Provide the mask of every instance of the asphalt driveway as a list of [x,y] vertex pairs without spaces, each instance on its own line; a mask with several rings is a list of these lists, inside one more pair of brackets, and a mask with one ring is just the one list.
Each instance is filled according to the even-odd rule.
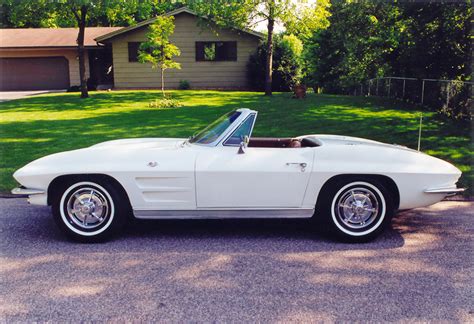
[[313,231],[308,221],[235,220],[134,222],[122,236],[109,243],[90,245],[67,242],[53,224],[48,208],[28,206],[24,199],[0,199],[1,261],[0,316],[1,322],[51,321],[55,322],[108,320],[112,321],[219,322],[362,321],[474,321],[473,270],[472,263],[474,202],[443,202],[431,207],[401,213],[393,222],[393,226],[381,237],[370,244],[354,245],[336,243]]
[[32,96],[41,94],[50,93],[65,92],[65,90],[35,90],[33,91],[0,91],[0,102],[13,100],[18,99],[26,98]]

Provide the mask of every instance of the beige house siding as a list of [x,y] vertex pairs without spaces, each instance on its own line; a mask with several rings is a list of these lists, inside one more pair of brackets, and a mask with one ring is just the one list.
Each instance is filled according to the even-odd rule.
[[[79,68],[79,61],[75,58],[77,57],[77,53],[76,49],[0,49],[0,58],[10,58],[33,57],[64,57],[68,60],[69,66],[69,72],[70,86],[80,85]],[[88,55],[86,50],[85,58],[86,72],[86,76],[89,77],[89,68]]]
[[[246,67],[250,55],[255,52],[259,42],[259,38],[246,33],[229,30],[220,30],[217,35],[210,30],[197,26],[197,17],[186,13],[182,13],[175,16],[175,31],[171,38],[171,42],[178,46],[181,51],[181,55],[175,59],[181,64],[181,70],[169,69],[165,71],[165,84],[167,88],[177,88],[181,79],[189,81],[192,88],[247,88]],[[145,40],[148,28],[144,27],[123,34],[111,39],[113,50],[114,80],[115,88],[156,88],[161,86],[159,71],[152,69],[151,65],[128,61],[128,42],[141,42]],[[196,41],[237,41],[237,61],[195,61],[195,45]]]

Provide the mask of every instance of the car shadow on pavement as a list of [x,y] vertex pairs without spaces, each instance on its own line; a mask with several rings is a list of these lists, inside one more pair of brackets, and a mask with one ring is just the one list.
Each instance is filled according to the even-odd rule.
[[98,244],[85,244],[69,240],[55,225],[51,215],[49,207],[31,206],[26,205],[22,207],[32,213],[28,219],[23,219],[29,226],[19,226],[16,230],[16,239],[20,239],[24,242],[33,242],[37,245],[46,245],[63,243],[55,247],[74,245],[89,245],[88,250],[97,251],[112,247],[116,251],[129,250],[132,245],[135,251],[152,249],[156,251],[169,252],[203,251],[214,252],[247,252],[255,250],[273,252],[304,252],[356,250],[374,250],[398,248],[404,245],[404,239],[397,229],[390,224],[382,234],[373,241],[366,243],[347,243],[339,242],[311,219],[246,219],[170,220],[147,220],[129,219],[123,231],[108,241]]
[[[330,250],[352,250],[389,249],[403,246],[404,242],[403,237],[390,225],[374,242],[354,244],[339,242],[313,221],[309,219],[227,219],[225,220],[134,220],[130,222],[124,232],[115,240],[144,240],[148,242],[158,240],[157,245],[167,250],[191,251],[197,249],[213,252],[251,252],[258,246],[258,251],[285,252],[312,252]],[[173,241],[177,240],[182,244],[167,246],[167,240]],[[201,245],[202,240],[207,244]]]

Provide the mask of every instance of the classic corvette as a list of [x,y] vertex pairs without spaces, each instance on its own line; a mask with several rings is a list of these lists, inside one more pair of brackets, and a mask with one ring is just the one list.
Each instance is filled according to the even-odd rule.
[[12,190],[14,194],[28,195],[30,204],[50,205],[56,223],[69,237],[88,242],[103,240],[120,230],[130,215],[140,219],[245,218],[313,218],[341,239],[356,242],[371,240],[380,233],[396,211],[431,205],[449,195],[463,191],[455,185],[461,174],[460,170],[449,163],[403,146],[389,144],[353,137],[326,135],[306,135],[293,138],[251,138],[258,111],[247,109],[238,109],[224,115],[197,134],[187,139],[173,138],[145,138],[108,141],[86,148],[50,155],[31,162],[14,173],[14,177],[21,186]]

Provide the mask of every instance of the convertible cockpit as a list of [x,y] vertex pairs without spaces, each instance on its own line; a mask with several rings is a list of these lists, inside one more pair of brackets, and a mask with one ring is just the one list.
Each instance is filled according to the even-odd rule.
[[239,146],[244,141],[248,147],[273,148],[295,148],[314,147],[322,145],[315,139],[310,137],[286,138],[262,138],[251,137],[251,136],[258,112],[248,109],[242,108],[230,112],[222,116],[201,131],[197,133],[189,139],[189,143],[208,146]]
[[312,147],[316,147],[321,145],[317,141],[313,139],[308,137],[302,138],[275,138],[257,137],[253,137],[249,139],[248,147],[256,147],[279,148],[289,148]]

